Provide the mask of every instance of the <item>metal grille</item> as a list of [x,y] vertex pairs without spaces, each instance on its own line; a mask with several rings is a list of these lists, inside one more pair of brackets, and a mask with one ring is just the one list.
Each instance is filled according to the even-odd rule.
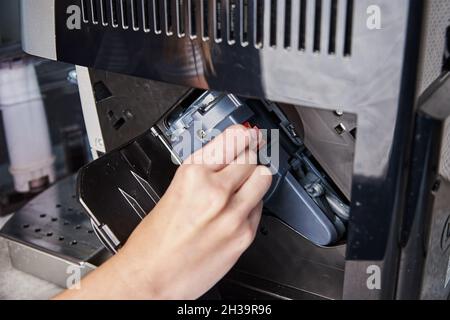
[[420,93],[422,93],[439,77],[442,72],[444,50],[445,50],[446,29],[450,24],[450,1],[446,0],[433,0],[427,2],[426,10],[425,39],[425,51],[422,80],[420,89]]
[[[244,47],[251,45],[259,49],[268,48],[303,51],[324,52],[330,54],[351,55],[353,23],[354,0],[80,0],[84,23],[109,28],[117,28],[165,36],[187,37],[231,45],[240,45]],[[343,52],[337,52],[338,48]]]
[[441,163],[440,168],[440,172],[443,178],[450,182],[450,118],[448,118],[445,125],[443,141],[443,146],[441,158],[440,163]]

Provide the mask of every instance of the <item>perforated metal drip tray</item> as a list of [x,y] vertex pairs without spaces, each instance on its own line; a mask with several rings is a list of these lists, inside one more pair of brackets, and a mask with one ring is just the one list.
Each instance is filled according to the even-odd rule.
[[7,238],[12,263],[15,268],[31,274],[61,286],[66,286],[67,271],[69,266],[81,266],[82,275],[92,270],[101,261],[103,256],[107,253],[95,234],[89,220],[76,200],[75,191],[75,177],[73,176],[59,182],[32,200],[14,215],[0,231],[0,236]]

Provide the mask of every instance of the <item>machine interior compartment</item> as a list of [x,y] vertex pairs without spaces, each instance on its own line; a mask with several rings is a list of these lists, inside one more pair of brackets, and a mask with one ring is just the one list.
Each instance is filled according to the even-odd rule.
[[[143,190],[139,181],[147,180],[158,196],[164,195],[162,186],[168,184],[176,167],[171,161],[170,138],[167,134],[169,116],[178,117],[206,91],[175,86],[158,82],[94,70],[90,70],[92,85],[96,99],[96,106],[102,131],[109,133],[105,136],[106,154],[86,167],[94,174],[90,179],[95,186],[90,185],[90,189],[101,190],[110,201],[97,201],[99,194],[89,200],[82,199],[90,215],[100,222],[104,217],[100,212],[114,211],[116,215],[110,221],[107,229],[96,229],[104,243],[111,231],[117,236],[119,232],[114,232],[113,221],[122,229],[128,224],[129,230],[116,237],[123,241],[141,219],[136,219],[136,208],[151,211],[151,202],[142,202]],[[338,299],[342,298],[345,265],[346,237],[345,233],[335,242],[327,246],[317,245],[309,241],[287,224],[267,211],[264,215],[255,243],[241,258],[233,270],[218,286],[225,296],[239,298],[255,290],[260,292],[262,288],[267,288],[267,298],[294,298],[305,295],[311,298],[325,298]],[[312,163],[319,170],[341,201],[349,206],[351,199],[351,188],[356,135],[356,116],[339,110],[333,112],[314,108],[282,104],[275,104],[286,123],[304,143]],[[239,99],[255,108],[265,108],[273,102],[238,96]],[[115,128],[110,113],[117,115],[132,114],[120,128]],[[146,171],[138,169],[146,158],[159,167],[146,176]],[[98,179],[108,171],[122,172],[120,181]],[[125,174],[132,164],[135,175]],[[114,250],[114,242],[106,245]],[[164,95],[156,94],[155,91],[164,91]],[[123,193],[116,194],[119,186]],[[100,93],[108,92],[107,98]],[[118,221],[133,221],[126,224]],[[161,177],[156,179],[155,172]],[[157,153],[158,159],[152,159]],[[81,192],[79,179],[79,197]],[[276,121],[283,122],[275,116]]]
[[[157,124],[166,145],[170,145],[169,151],[174,155],[180,163],[192,153],[206,144],[232,124],[242,124],[249,127],[256,127],[261,131],[267,143],[259,153],[259,162],[269,167],[273,174],[272,186],[264,200],[266,210],[317,245],[324,246],[332,245],[340,241],[346,233],[346,225],[349,219],[350,209],[348,200],[320,165],[305,145],[296,127],[304,128],[303,121],[296,126],[290,122],[285,113],[278,104],[265,100],[244,98],[230,94],[211,91],[192,90],[167,112]],[[334,128],[336,136],[344,134],[346,127],[341,123]],[[342,112],[336,111],[342,116]]]

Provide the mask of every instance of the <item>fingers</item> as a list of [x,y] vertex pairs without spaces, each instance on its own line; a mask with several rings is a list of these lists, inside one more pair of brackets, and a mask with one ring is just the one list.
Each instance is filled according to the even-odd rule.
[[254,171],[257,165],[257,153],[251,149],[247,149],[239,155],[235,160],[223,169],[217,173],[218,179],[222,181],[233,193],[237,191],[242,185],[250,176]]
[[224,168],[234,160],[249,147],[254,148],[253,146],[257,146],[261,136],[257,129],[249,129],[241,125],[234,125],[227,129],[204,147],[196,152],[184,161],[185,164],[202,164],[207,168],[213,171],[218,171]]
[[230,203],[230,207],[239,211],[244,214],[249,215],[252,210],[259,204],[269,189],[272,181],[272,175],[269,169],[263,166],[258,166],[244,183],[241,187],[231,199]]
[[258,205],[250,212],[248,219],[249,226],[253,233],[253,237],[255,236],[258,229],[259,224],[261,219],[263,207],[263,203],[261,200]]
[[261,200],[256,207],[250,211],[249,216],[243,222],[239,230],[235,240],[237,243],[236,248],[239,255],[243,252],[248,249],[248,248],[253,242],[256,236],[258,228],[261,219],[263,204]]

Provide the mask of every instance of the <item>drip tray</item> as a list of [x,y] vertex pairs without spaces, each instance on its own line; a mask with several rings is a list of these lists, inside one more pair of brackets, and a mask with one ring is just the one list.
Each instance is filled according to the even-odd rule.
[[82,276],[93,270],[98,265],[108,257],[108,253],[98,239],[93,230],[90,222],[76,198],[75,193],[76,177],[72,176],[57,183],[36,197],[18,211],[13,216],[0,231],[0,236],[7,240],[12,264],[14,268],[48,281],[62,287],[66,287],[68,277],[77,273]]

